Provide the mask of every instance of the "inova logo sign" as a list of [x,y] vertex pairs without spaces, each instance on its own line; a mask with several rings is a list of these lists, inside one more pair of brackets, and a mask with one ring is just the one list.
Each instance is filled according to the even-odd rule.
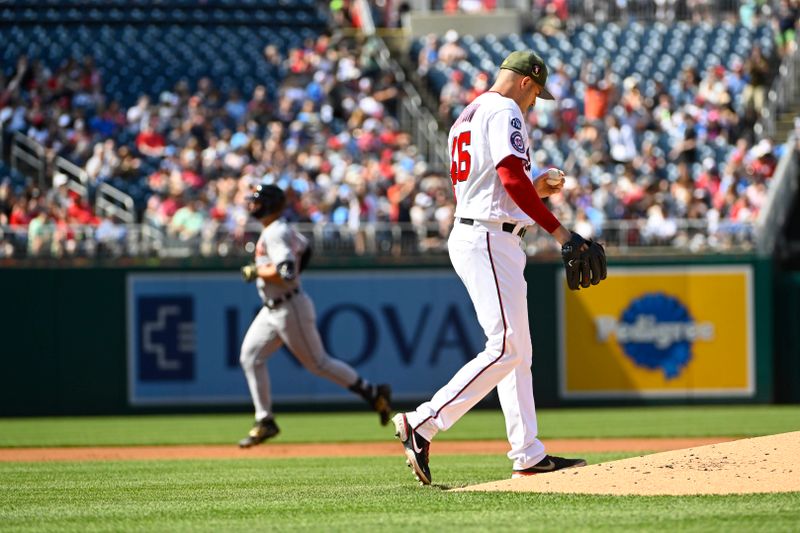
[[636,365],[651,370],[661,370],[667,380],[677,378],[692,358],[692,348],[695,342],[713,341],[715,330],[714,324],[710,322],[695,322],[686,306],[676,298],[659,292],[645,294],[631,301],[618,320],[611,316],[597,316],[595,320],[597,340],[605,343],[613,334],[624,354]]

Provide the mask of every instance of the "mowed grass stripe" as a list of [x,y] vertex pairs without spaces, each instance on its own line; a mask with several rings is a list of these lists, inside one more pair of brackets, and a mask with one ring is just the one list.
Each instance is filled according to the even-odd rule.
[[[720,436],[743,437],[781,433],[800,429],[800,406],[692,406],[688,407],[652,407],[540,410],[539,415],[540,436],[545,439],[566,438],[641,437],[693,437]],[[244,436],[252,423],[250,414],[218,414],[214,415],[146,415],[114,417],[12,418],[0,419],[0,447],[231,444]],[[334,442],[375,442],[392,438],[392,426],[381,427],[373,413],[359,412],[331,413],[279,413],[277,419],[282,431],[276,442],[289,443]],[[500,410],[476,410],[469,413],[450,430],[436,437],[442,440],[505,440],[505,427]]]
[[[620,497],[503,493],[451,493],[439,486],[421,487],[416,485],[400,457],[305,459],[67,463],[0,463],[0,531],[309,531],[407,531],[412,529],[447,531],[665,531],[796,531],[800,518],[800,494],[698,497]],[[434,483],[449,487],[484,482],[509,475],[509,460],[499,455],[432,456]],[[598,454],[587,457],[592,463],[622,458],[623,454]]]

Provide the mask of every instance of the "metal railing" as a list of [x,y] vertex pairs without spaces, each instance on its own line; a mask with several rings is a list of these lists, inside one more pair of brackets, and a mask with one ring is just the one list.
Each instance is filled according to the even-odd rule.
[[[262,228],[257,222],[233,232],[210,220],[198,234],[188,236],[160,227],[144,224],[117,224],[107,219],[98,226],[71,225],[65,228],[46,223],[38,228],[33,236],[25,226],[0,226],[0,258],[65,257],[154,257],[161,258],[218,257],[250,257]],[[649,226],[646,220],[613,220],[595,229],[594,237],[605,244],[610,257],[631,254],[747,253],[754,250],[755,228],[752,222],[721,221],[716,223],[705,220],[670,220],[664,227]],[[367,224],[356,229],[331,223],[295,224],[295,227],[311,241],[316,257],[416,257],[446,254],[450,226],[431,223],[425,225],[380,223]],[[533,230],[525,237],[525,245],[529,256],[551,257],[558,254],[557,242],[542,230]]]
[[96,193],[95,208],[97,214],[107,216],[116,217],[123,222],[127,224],[133,223],[136,218],[135,206],[133,198],[127,194],[106,183],[102,183],[98,188]]
[[67,188],[82,197],[88,197],[88,174],[81,168],[63,157],[59,156],[55,158],[53,167],[54,177],[56,173],[64,174],[67,178]]
[[412,142],[416,145],[426,161],[436,170],[443,170],[447,168],[447,142],[444,132],[440,131],[436,120],[423,104],[422,99],[417,93],[402,100],[400,107],[400,118],[401,130],[412,132]]
[[646,21],[661,21],[686,20],[697,17],[715,20],[738,13],[739,5],[738,0],[713,0],[705,2],[679,2],[671,1],[661,2],[660,6],[655,2],[620,2],[616,0],[588,0],[581,2],[572,2],[570,8],[570,18],[574,20],[599,22],[628,19]]
[[798,175],[800,171],[800,162],[798,162],[797,135],[793,133],[785,144],[786,148],[772,177],[766,201],[762,207],[756,226],[756,241],[758,245],[758,250],[761,255],[772,255],[779,243],[782,230],[798,193]]
[[[609,250],[611,255],[623,255],[628,253],[645,254],[691,254],[707,252],[720,253],[741,253],[754,251],[755,223],[751,221],[692,219],[667,219],[654,224],[646,219],[635,220],[608,220],[597,226],[592,227],[593,234],[585,236],[598,240]],[[557,250],[557,243],[542,230],[537,228],[526,237],[528,255]]]
[[[739,0],[714,0],[707,2],[695,2],[694,5],[685,2],[665,1],[660,6],[655,2],[619,2],[619,0],[585,0],[577,2],[569,2],[568,13],[568,23],[597,22],[626,19],[631,19],[647,21],[658,20],[665,21],[690,19],[694,16],[716,19],[738,13]],[[476,11],[468,11],[477,16],[491,10],[516,10],[522,13],[532,13],[534,20],[540,20],[545,13],[544,3],[527,0],[497,0],[491,9],[482,8]],[[443,0],[411,0],[412,12],[444,11],[447,3]]]
[[754,127],[755,133],[760,137],[768,137],[774,139],[776,134],[776,123],[781,112],[785,111],[789,106],[797,101],[800,90],[800,46],[800,41],[796,38],[794,48],[782,59],[778,72],[768,93],[765,104],[761,111],[758,123]]
[[412,143],[416,146],[426,162],[436,171],[446,171],[449,167],[447,156],[447,143],[446,134],[440,130],[436,119],[424,104],[422,98],[414,85],[408,81],[402,69],[392,57],[387,45],[382,38],[375,37],[378,41],[379,45],[377,61],[382,69],[391,71],[402,88],[404,96],[399,99],[398,120],[401,131],[409,132],[412,137]]
[[12,138],[10,154],[10,167],[27,177],[37,181],[39,188],[43,190],[47,187],[46,178],[46,173],[47,167],[45,149],[38,143],[21,133],[15,132]]
[[[53,158],[52,165],[48,164],[47,155],[44,147],[32,139],[16,131],[13,135],[9,157],[9,163],[12,169],[31,179],[36,181],[36,186],[42,191],[46,190],[52,185],[54,177],[60,173],[66,176],[68,189],[85,198],[89,196],[89,178],[87,172],[79,166],[60,156]],[[127,224],[135,223],[136,217],[135,205],[132,197],[126,193],[104,182],[96,190],[95,207],[97,214],[102,215],[115,216],[121,221]],[[5,155],[0,142],[0,159]],[[0,123],[0,139],[4,133]]]

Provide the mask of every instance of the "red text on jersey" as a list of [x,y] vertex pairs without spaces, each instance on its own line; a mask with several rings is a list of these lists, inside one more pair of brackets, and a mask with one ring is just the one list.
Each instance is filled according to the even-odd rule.
[[451,166],[450,173],[453,186],[458,182],[466,181],[471,171],[471,156],[468,149],[471,144],[471,131],[467,130],[460,133],[454,138],[451,153]]

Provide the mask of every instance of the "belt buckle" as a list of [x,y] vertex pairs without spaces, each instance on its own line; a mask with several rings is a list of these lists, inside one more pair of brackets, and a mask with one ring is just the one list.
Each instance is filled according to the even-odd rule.
[[505,222],[501,224],[501,229],[513,235],[523,238],[527,231],[527,227],[518,223],[509,222]]
[[290,300],[293,296],[299,292],[299,288],[296,288],[277,298],[273,299],[268,299],[265,303],[266,307],[270,309],[270,310],[275,309],[278,305]]

